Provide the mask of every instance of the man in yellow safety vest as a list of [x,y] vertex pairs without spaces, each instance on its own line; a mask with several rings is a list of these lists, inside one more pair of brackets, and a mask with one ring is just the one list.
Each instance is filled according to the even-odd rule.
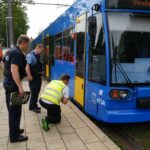
[[70,78],[70,76],[66,74],[65,74],[61,76],[60,80],[52,80],[45,88],[43,93],[41,94],[39,102],[40,102],[41,106],[47,109],[47,116],[43,119],[42,120],[42,128],[46,131],[50,130],[49,129],[49,124],[52,123],[59,123],[61,120],[61,113],[60,102],[63,102],[61,103],[66,104],[68,102],[69,96],[69,89],[67,85],[68,85]]

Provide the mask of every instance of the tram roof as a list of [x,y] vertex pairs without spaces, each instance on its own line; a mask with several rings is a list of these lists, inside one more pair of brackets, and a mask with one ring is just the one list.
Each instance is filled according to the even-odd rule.
[[60,32],[64,29],[70,28],[69,27],[74,25],[75,21],[75,18],[81,14],[87,11],[90,11],[91,10],[91,6],[95,4],[96,3],[100,2],[102,0],[77,0],[77,1],[72,4],[74,5],[72,5],[60,16],[51,24],[43,31],[42,31],[38,37],[34,39],[33,43],[37,44],[40,40],[41,42],[44,35],[45,37],[47,34],[54,35]]

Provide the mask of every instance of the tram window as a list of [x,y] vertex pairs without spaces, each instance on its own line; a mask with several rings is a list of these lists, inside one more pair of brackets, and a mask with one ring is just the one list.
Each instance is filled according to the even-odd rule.
[[77,34],[77,53],[76,60],[77,58],[76,69],[76,75],[80,77],[83,77],[84,73],[83,74],[84,70],[83,67],[84,69],[84,62],[83,64],[84,58],[83,59],[84,55],[84,43],[85,33],[83,32],[81,32]]
[[95,40],[96,36],[97,28],[96,20],[96,16],[90,16],[88,19],[88,28],[90,39],[90,43],[89,43],[91,47],[94,47]]
[[45,46],[46,50],[46,64],[49,64],[49,46],[50,40],[50,36],[47,36],[46,39],[46,48]]
[[73,28],[66,30],[63,35],[63,45],[62,49],[63,53],[63,60],[66,60],[72,62],[74,61],[74,42],[72,38],[71,37]]
[[[104,33],[102,23],[102,16],[99,12],[99,14],[96,14],[95,19],[95,30],[93,28],[92,31],[95,33],[91,33],[91,31],[90,31],[89,38],[90,36],[89,45],[89,74],[88,79],[91,81],[100,83],[105,84],[106,82],[106,61],[105,44]],[[90,29],[88,26],[88,30],[90,30]],[[88,21],[90,20],[89,18]],[[90,24],[89,21],[88,23]],[[96,32],[94,31],[96,30]],[[92,38],[91,36],[92,34]]]
[[56,35],[55,40],[55,59],[62,59],[62,33],[60,33]]
[[54,67],[54,37],[52,35],[50,38],[50,65],[53,65]]
[[81,16],[80,17],[79,19],[80,21],[77,25],[76,31],[77,35],[76,42],[76,52],[77,50],[76,59],[76,75],[80,77],[83,77],[84,75],[84,58],[85,42],[85,32],[86,28],[85,30],[86,24],[86,16],[85,14]]

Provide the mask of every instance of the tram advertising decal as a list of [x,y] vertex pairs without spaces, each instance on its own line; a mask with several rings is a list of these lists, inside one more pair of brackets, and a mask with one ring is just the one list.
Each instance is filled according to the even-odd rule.
[[107,0],[106,3],[107,10],[108,9],[137,9],[146,10],[150,10],[150,0]]

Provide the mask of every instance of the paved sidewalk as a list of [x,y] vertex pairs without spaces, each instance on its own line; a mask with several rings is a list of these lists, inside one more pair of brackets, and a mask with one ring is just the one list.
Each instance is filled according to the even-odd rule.
[[[5,102],[4,91],[2,87],[2,83],[0,81],[0,150],[120,150],[98,127],[94,124],[77,108],[70,102],[66,105],[61,104],[62,112],[62,120],[60,124],[51,126],[50,131],[46,132],[41,129],[41,118],[43,118],[46,114],[46,112],[43,108],[41,114],[35,114],[35,113],[28,110],[28,104],[24,105],[23,107],[21,124],[21,128],[25,128],[25,132],[24,134],[28,136],[29,140],[26,142],[11,144],[8,139],[8,118],[6,106]],[[24,82],[24,88],[25,86],[27,91],[28,87],[28,86],[27,82]],[[43,88],[47,83],[45,80],[43,83]]]

